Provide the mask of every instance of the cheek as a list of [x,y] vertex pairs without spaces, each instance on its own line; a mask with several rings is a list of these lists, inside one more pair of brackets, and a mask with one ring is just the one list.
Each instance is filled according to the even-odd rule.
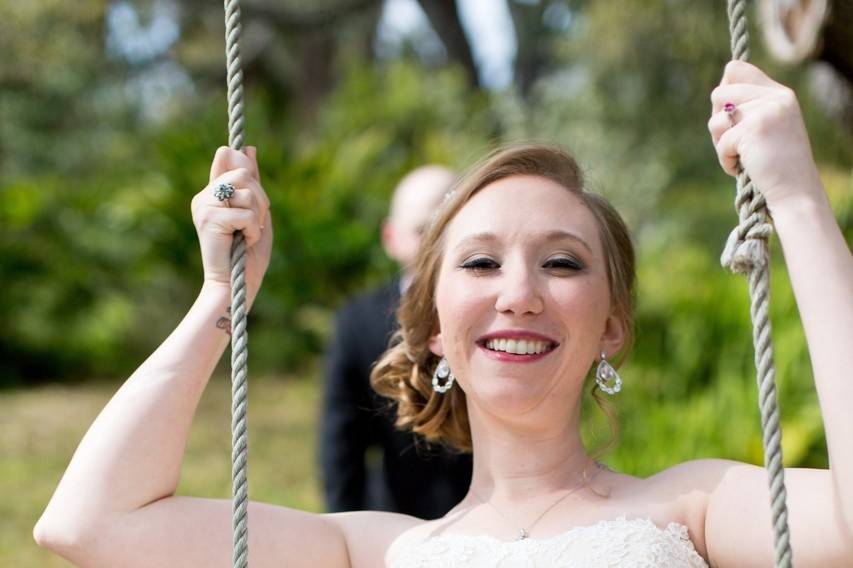
[[549,291],[549,295],[554,303],[555,310],[570,330],[574,329],[576,334],[583,331],[583,335],[593,335],[598,332],[602,329],[609,313],[609,292],[606,286],[597,280],[587,279],[574,279],[563,281],[555,281]]
[[436,301],[444,349],[460,352],[469,347],[473,347],[473,342],[477,337],[470,337],[477,332],[471,326],[482,324],[483,316],[493,308],[493,304],[477,286],[473,286],[468,282],[462,282],[462,278],[456,278],[452,275],[440,278],[436,291]]

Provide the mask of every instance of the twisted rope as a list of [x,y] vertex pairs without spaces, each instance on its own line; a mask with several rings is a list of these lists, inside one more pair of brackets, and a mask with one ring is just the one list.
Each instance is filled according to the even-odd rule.
[[[721,258],[722,265],[737,273],[748,275],[758,389],[763,438],[764,459],[769,481],[776,567],[791,568],[792,560],[782,457],[780,417],[776,394],[775,373],[769,316],[769,299],[770,285],[768,251],[768,240],[773,231],[764,198],[754,186],[751,179],[739,163],[735,206],[740,223],[730,234]],[[746,61],[749,55],[745,0],[728,0],[728,14],[730,27],[732,59]]]
[[[243,232],[237,231],[234,235],[231,251],[231,307],[232,329],[231,341],[232,425],[232,511],[233,545],[232,564],[234,568],[246,568],[248,564],[248,490],[247,471],[248,445],[246,419],[247,411],[247,333],[246,325],[245,242]],[[243,150],[243,97],[242,76],[239,41],[242,28],[239,0],[224,0],[225,15],[229,132],[229,146],[236,150]]]

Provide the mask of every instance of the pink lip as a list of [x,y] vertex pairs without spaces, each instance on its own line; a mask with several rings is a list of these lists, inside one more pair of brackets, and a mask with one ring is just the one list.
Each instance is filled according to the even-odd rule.
[[[547,336],[538,333],[525,330],[501,330],[484,335],[475,342],[487,357],[502,362],[529,363],[537,361],[550,354],[559,346],[558,342]],[[492,339],[502,339],[529,340],[542,341],[550,344],[551,348],[541,353],[537,354],[523,355],[491,350],[486,347],[486,343]]]

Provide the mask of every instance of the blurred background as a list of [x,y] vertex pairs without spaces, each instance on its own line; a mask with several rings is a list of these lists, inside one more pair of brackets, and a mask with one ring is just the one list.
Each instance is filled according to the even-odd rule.
[[[725,2],[542,0],[244,0],[242,56],[246,83],[247,144],[258,146],[263,183],[271,199],[276,235],[272,262],[250,318],[251,499],[322,511],[316,462],[321,359],[336,309],[350,295],[389,278],[396,269],[382,251],[378,234],[393,186],[408,170],[429,161],[463,170],[499,142],[535,139],[559,143],[576,154],[592,188],[609,197],[628,220],[640,256],[636,351],[621,372],[626,386],[615,402],[621,426],[619,442],[604,458],[615,469],[644,476],[683,460],[712,456],[762,463],[746,280],[723,271],[717,258],[734,223],[734,181],[720,170],[706,127],[711,94],[730,55]],[[222,4],[197,0],[89,0],[85,2],[1,0],[0,15],[0,273],[4,294],[0,316],[0,565],[68,566],[32,543],[31,531],[84,432],[114,391],[180,321],[202,284],[200,257],[188,203],[207,182],[210,161],[217,146],[227,144]],[[828,195],[849,244],[853,235],[853,125],[850,50],[852,17],[839,8],[817,33],[816,47],[779,59],[779,23],[751,4],[752,61],[797,91]],[[772,315],[786,466],[826,467],[826,452],[807,348],[778,243],[774,241]],[[230,385],[224,363],[211,381],[194,424],[179,493],[210,497],[230,496]],[[789,7],[781,20],[783,41],[805,33],[797,2],[762,2]],[[589,409],[585,433],[592,447],[609,439],[600,411]]]

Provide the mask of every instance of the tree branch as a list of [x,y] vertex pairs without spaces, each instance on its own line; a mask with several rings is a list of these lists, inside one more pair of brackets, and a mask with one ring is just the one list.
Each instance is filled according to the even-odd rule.
[[455,0],[419,0],[419,3],[426,14],[431,24],[447,50],[450,59],[461,64],[466,72],[466,76],[471,86],[479,89],[480,83],[470,44],[463,29]]

